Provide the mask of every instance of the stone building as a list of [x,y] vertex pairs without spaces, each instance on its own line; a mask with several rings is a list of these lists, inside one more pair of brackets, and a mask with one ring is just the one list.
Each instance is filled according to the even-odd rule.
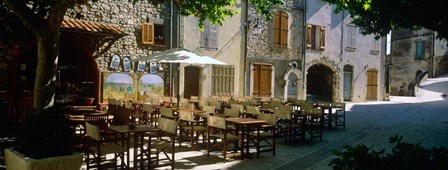
[[304,53],[304,47],[303,43],[304,35],[304,1],[294,0],[287,0],[283,6],[278,6],[272,7],[272,21],[255,13],[255,10],[250,4],[247,13],[247,33],[246,56],[244,62],[245,74],[245,95],[257,97],[271,97],[280,98],[284,100],[291,99],[300,99],[303,92],[302,88],[303,80],[303,76],[302,65]]
[[424,28],[414,31],[402,29],[392,31],[391,38],[391,46],[389,78],[390,83],[389,88],[391,95],[406,96],[414,96],[419,82],[426,77],[434,77],[448,72],[448,60],[446,40],[440,40],[436,38],[437,33],[431,30]]
[[356,102],[376,100],[383,100],[384,92],[384,79],[385,37],[375,40],[373,35],[361,35],[358,28],[351,24],[348,12],[344,11],[338,14],[333,13],[334,7],[322,1],[306,1],[306,31],[307,37],[306,41],[305,62],[304,70],[306,70],[303,79],[305,82],[303,89],[307,100],[342,101],[351,101]]

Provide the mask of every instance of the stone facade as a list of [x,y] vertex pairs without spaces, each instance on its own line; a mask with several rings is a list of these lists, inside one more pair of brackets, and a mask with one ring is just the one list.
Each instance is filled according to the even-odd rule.
[[[409,96],[414,96],[419,82],[426,76],[431,77],[437,76],[448,72],[448,60],[446,40],[438,40],[434,31],[424,28],[416,31],[401,29],[392,31],[391,40],[391,49],[390,60],[391,62],[389,75],[390,79],[390,95]],[[416,57],[416,42],[424,42],[423,51],[423,57],[420,58]]]
[[[157,46],[143,45],[141,42],[141,26],[143,22],[150,22],[164,25],[165,30],[169,30],[171,16],[170,15],[170,3],[151,3],[147,1],[141,1],[135,4],[127,1],[101,0],[96,2],[88,1],[87,5],[79,5],[68,11],[66,16],[70,18],[113,24],[120,25],[128,35],[121,38],[112,45],[109,50],[99,56],[95,56],[100,72],[109,71],[108,65],[113,54],[118,54],[122,56],[130,56],[131,58],[135,58],[147,55],[152,54],[156,51],[164,50],[169,48],[169,43],[170,35],[168,31],[164,31],[164,38],[165,46]],[[91,55],[95,55],[93,50]],[[94,50],[98,49],[90,49]]]
[[[272,65],[272,70],[271,91],[272,95],[270,97],[280,98],[285,100],[288,98],[298,99],[302,89],[302,75],[303,47],[304,32],[303,6],[302,1],[292,0],[287,0],[283,6],[279,6],[273,7],[273,11],[281,11],[286,13],[288,17],[287,47],[280,47],[273,45],[273,39],[274,25],[273,20],[269,20],[257,14],[253,6],[249,6],[248,14],[247,47],[247,52],[245,64],[246,69],[245,76],[247,77],[245,81],[245,95],[251,96],[254,90],[253,84],[254,86],[253,70],[254,64],[267,64]],[[288,87],[291,87],[290,82],[295,84],[292,90],[298,94],[288,95]],[[297,79],[292,82],[287,80],[290,74],[294,74]],[[299,64],[292,67],[292,62]]]

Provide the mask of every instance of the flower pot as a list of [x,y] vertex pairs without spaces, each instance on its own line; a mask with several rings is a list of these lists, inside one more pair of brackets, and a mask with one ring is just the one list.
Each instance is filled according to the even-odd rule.
[[49,170],[58,170],[62,169],[67,170],[79,170],[83,164],[82,157],[80,153],[73,153],[72,155],[68,155],[38,159],[33,159],[29,158],[22,154],[10,148],[5,148],[5,156],[6,170],[44,170],[42,169]]

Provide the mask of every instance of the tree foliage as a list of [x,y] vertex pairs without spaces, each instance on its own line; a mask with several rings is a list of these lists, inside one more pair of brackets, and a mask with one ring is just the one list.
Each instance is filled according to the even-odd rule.
[[431,1],[413,0],[322,0],[336,6],[335,12],[348,11],[352,17],[352,23],[360,28],[362,34],[374,34],[378,36],[384,36],[392,30],[401,28],[414,30],[423,27],[430,29],[438,32],[438,38],[447,39],[448,37],[448,13],[443,12],[443,5]]

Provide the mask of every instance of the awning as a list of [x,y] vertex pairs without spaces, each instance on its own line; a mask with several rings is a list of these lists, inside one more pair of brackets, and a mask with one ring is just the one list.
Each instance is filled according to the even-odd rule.
[[118,38],[127,35],[118,25],[97,22],[87,21],[75,19],[71,19],[65,18],[62,23],[61,28],[64,31],[73,32],[86,33],[99,35],[106,36],[110,36]]

